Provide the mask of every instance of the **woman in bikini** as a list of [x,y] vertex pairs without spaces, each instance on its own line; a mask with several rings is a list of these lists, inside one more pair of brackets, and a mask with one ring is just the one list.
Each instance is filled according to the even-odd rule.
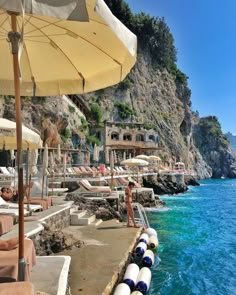
[[134,217],[134,213],[132,205],[132,190],[135,186],[136,185],[132,182],[129,182],[128,186],[125,190],[126,199],[127,213],[127,227],[132,227],[132,225],[130,223],[130,219],[132,220],[133,226],[133,227],[137,228],[139,227],[136,223]]

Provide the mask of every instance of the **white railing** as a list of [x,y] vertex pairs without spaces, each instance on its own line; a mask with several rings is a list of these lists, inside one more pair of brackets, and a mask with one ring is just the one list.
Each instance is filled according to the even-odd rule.
[[137,208],[138,217],[135,217],[135,221],[139,224],[138,225],[143,227],[146,228],[150,227],[149,224],[149,223],[144,207],[139,203],[132,203],[133,207],[136,208]]

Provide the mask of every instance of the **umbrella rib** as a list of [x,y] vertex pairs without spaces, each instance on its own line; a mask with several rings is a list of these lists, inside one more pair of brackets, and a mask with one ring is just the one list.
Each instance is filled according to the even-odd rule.
[[[36,28],[31,22],[31,25],[35,27],[36,29],[37,30],[42,33],[45,37],[46,38],[50,41],[51,44],[55,44],[56,48],[61,51],[61,52],[69,62],[76,71],[83,81],[83,85],[85,85],[85,78],[83,76],[77,69],[69,58],[63,50],[58,46],[57,45],[49,36],[50,35],[46,35],[41,29],[42,28]],[[32,76],[33,78],[33,75]]]
[[[69,29],[65,28],[57,24],[61,22],[62,21],[57,21],[53,23],[48,22],[47,20],[43,20],[43,21],[47,23],[47,25],[40,27],[42,28],[37,28],[34,24],[30,22],[30,19],[28,19],[28,21],[35,29],[28,32],[29,33],[31,33],[38,30],[47,37],[50,36],[43,33],[42,29],[43,29],[50,26],[54,26],[71,33],[73,37],[74,34],[83,40],[87,43],[91,44],[94,47],[98,50],[103,53],[111,59],[121,67],[121,72],[122,70],[122,64],[118,61],[115,59],[110,55],[100,48],[94,44],[90,41],[89,41],[83,37],[74,32]],[[42,18],[37,17],[33,17],[36,19],[42,20],[41,19]],[[55,44],[56,43],[49,38],[48,39]],[[59,48],[58,45],[57,47]],[[99,23],[98,21],[97,23]],[[80,72],[79,74],[81,74]],[[84,80],[84,77],[83,78]]]

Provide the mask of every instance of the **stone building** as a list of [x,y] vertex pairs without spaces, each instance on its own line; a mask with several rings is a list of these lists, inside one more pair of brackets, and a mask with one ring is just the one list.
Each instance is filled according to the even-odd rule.
[[103,128],[96,128],[96,135],[100,141],[103,146],[105,164],[109,163],[109,155],[111,151],[115,151],[118,163],[125,158],[134,157],[140,154],[155,154],[155,152],[161,148],[158,145],[158,136],[157,132],[152,129],[150,130],[145,129],[141,123],[127,122],[114,122],[106,121]]

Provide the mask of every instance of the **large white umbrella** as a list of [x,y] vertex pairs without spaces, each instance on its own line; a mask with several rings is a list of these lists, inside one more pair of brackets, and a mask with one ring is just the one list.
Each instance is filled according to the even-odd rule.
[[[18,173],[19,207],[19,270],[25,268],[24,253],[24,218],[23,189],[22,144],[21,104],[20,95],[29,96],[33,95],[42,96],[82,93],[95,90],[116,84],[126,76],[136,61],[136,36],[129,31],[118,19],[113,16],[103,0],[79,0],[75,1],[61,0],[57,1],[49,0],[36,0],[12,1],[0,0],[0,55],[5,58],[0,59],[0,74],[0,95],[15,95],[15,102],[17,133]],[[70,18],[74,11],[73,8],[65,17],[64,8],[75,3],[86,4],[88,16],[84,20],[89,22],[74,22],[61,19]],[[24,274],[20,271],[19,280],[24,280]],[[31,8],[33,2],[38,4],[38,8]],[[55,15],[55,11],[58,7],[57,2],[60,6]],[[77,20],[75,12],[73,19]],[[43,6],[47,8],[45,12]]]
[[121,162],[121,165],[132,167],[138,166],[136,167],[141,167],[149,165],[150,164],[146,161],[141,159],[134,158],[130,158],[132,159],[128,159]]
[[[4,118],[0,118],[0,148],[2,149],[4,148],[8,150],[13,150],[17,148],[17,144],[16,133],[17,133],[16,126],[16,122],[14,122]],[[22,147],[24,150],[31,149],[37,149],[41,147],[42,147],[42,142],[40,136],[40,135],[28,128],[23,125],[22,126]]]
[[[75,94],[94,91],[95,90],[113,85],[125,78],[136,61],[136,36],[123,25],[110,11],[103,0],[86,0],[86,6],[89,22],[83,22],[71,21],[60,19],[50,18],[33,11],[34,15],[25,13],[20,15],[10,15],[6,12],[6,7],[1,5],[6,3],[6,0],[0,0],[0,51],[2,57],[0,60],[0,68],[5,70],[0,72],[0,94],[14,95],[13,78],[13,70],[11,53],[9,49],[9,44],[15,40],[17,41],[16,48],[12,46],[13,53],[18,57],[17,45],[20,40],[20,50],[21,54],[20,63],[21,80],[20,85],[20,94],[27,96],[37,95],[38,96],[49,96],[63,94]],[[47,0],[34,0],[37,2],[44,3],[49,6],[59,1]],[[74,1],[60,0],[66,4],[69,2],[81,2],[81,0]],[[14,1],[10,0],[15,4],[22,0]],[[27,7],[29,0],[25,0]],[[7,10],[14,11],[14,7]],[[64,17],[64,12],[63,15],[58,17]],[[21,33],[14,33],[16,31]]]
[[142,154],[143,155],[139,155],[134,158],[145,160],[148,161],[149,160],[149,156]]
[[134,158],[130,158],[132,159],[128,159],[121,162],[121,166],[122,165],[130,167],[137,167],[137,179],[139,183],[139,167],[149,166],[148,165],[150,164],[146,161],[141,159]]

